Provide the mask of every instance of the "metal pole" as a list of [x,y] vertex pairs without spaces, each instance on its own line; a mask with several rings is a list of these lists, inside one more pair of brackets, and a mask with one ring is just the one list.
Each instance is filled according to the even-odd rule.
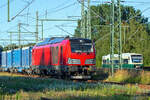
[[21,47],[21,38],[20,40],[21,36],[21,32],[20,27],[21,23],[18,23],[18,37],[19,47]]
[[12,32],[8,32],[10,33],[10,44],[12,44]]
[[11,50],[12,48],[12,32],[10,32],[10,38]]
[[77,22],[79,20],[75,19],[37,19],[40,21],[76,21]]
[[45,15],[45,19],[47,19],[47,10],[46,8]]
[[38,42],[38,10],[36,13],[36,37],[35,35],[36,39],[36,42]]
[[88,0],[88,7],[87,20],[87,38],[90,39],[91,39],[91,18],[90,5],[90,0]]
[[85,35],[85,17],[84,4],[84,0],[81,0],[81,17],[82,15],[81,20],[81,36],[82,38],[86,38]]
[[9,13],[10,9],[9,4],[9,0],[8,1],[8,22],[10,22],[10,11]]
[[44,35],[43,31],[44,33],[43,28],[43,21],[41,21],[42,29],[42,41],[44,38],[44,36],[43,33]]
[[126,34],[125,36],[126,27],[124,27],[124,45],[126,41]]
[[114,61],[113,63],[114,55],[114,0],[112,0],[112,8],[110,9],[112,9],[111,22],[112,26],[111,24],[112,28],[111,26],[111,51],[110,58],[112,71],[112,77],[114,73]]
[[120,67],[122,70],[122,35],[121,28],[122,30],[121,25],[121,11],[120,0],[117,0],[118,6],[118,19],[119,27],[118,25],[119,33],[119,57]]

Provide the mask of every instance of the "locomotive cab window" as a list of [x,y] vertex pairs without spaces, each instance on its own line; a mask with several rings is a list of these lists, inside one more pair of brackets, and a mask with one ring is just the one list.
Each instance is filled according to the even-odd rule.
[[71,52],[93,52],[93,46],[91,40],[70,40],[71,42]]

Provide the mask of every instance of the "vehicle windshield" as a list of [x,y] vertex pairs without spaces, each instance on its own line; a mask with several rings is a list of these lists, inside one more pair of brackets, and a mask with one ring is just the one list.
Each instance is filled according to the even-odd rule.
[[142,55],[132,55],[131,58],[133,63],[142,63],[143,57],[142,59]]
[[93,52],[93,46],[91,41],[92,40],[88,41],[80,40],[82,41],[78,40],[76,41],[71,41],[71,51],[74,52]]
[[114,60],[114,64],[119,64],[119,60]]

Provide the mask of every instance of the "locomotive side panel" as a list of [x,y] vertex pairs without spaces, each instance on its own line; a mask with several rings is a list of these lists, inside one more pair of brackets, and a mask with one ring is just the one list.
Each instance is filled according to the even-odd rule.
[[58,63],[58,58],[57,60],[58,55],[57,51],[58,53],[58,47],[57,50],[55,46],[53,46],[52,48],[51,46],[52,53],[51,58],[52,56],[52,65],[57,65]]
[[42,47],[43,48],[39,48],[38,51],[38,55],[36,56],[39,56],[39,59],[37,60],[38,66],[44,66],[44,48]]
[[50,46],[46,46],[45,48],[44,46],[44,66],[48,66],[51,65],[51,59]]
[[44,58],[43,49],[43,48],[34,48],[32,54],[32,65],[35,66],[40,66],[41,65],[42,67]]
[[37,57],[36,59],[37,51],[37,49],[33,48],[32,51],[32,65],[35,66],[37,65],[37,60],[36,62]]
[[65,40],[63,46],[63,65],[67,66],[68,64],[68,59],[71,54],[70,45],[68,40]]

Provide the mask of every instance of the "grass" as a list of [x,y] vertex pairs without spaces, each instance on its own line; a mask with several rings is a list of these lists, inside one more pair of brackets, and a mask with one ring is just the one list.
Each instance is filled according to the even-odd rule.
[[142,90],[135,86],[125,86],[111,85],[99,83],[90,83],[80,82],[76,82],[61,80],[45,78],[35,78],[20,76],[13,74],[13,76],[12,78],[12,74],[4,73],[2,74],[1,72],[0,77],[0,100],[47,100],[45,99],[50,100],[132,100],[136,97],[139,97],[135,100],[148,100],[148,96],[136,96],[140,94],[140,95],[148,92],[149,91]]
[[12,73],[0,72],[0,76],[7,76],[11,77],[9,76],[14,77],[25,77],[25,75],[21,74],[14,74]]
[[143,84],[150,84],[150,72],[146,71],[143,71],[141,74],[141,79],[140,83]]
[[116,72],[113,76],[109,76],[107,80],[106,81],[120,82],[124,82],[130,78],[131,76],[128,71],[124,70],[120,70]]
[[122,70],[118,70],[113,76],[110,76],[105,80],[111,82],[116,82],[131,83],[136,83],[141,84],[150,85],[150,72],[148,71],[137,71],[133,70],[135,71],[131,70],[133,71]]

